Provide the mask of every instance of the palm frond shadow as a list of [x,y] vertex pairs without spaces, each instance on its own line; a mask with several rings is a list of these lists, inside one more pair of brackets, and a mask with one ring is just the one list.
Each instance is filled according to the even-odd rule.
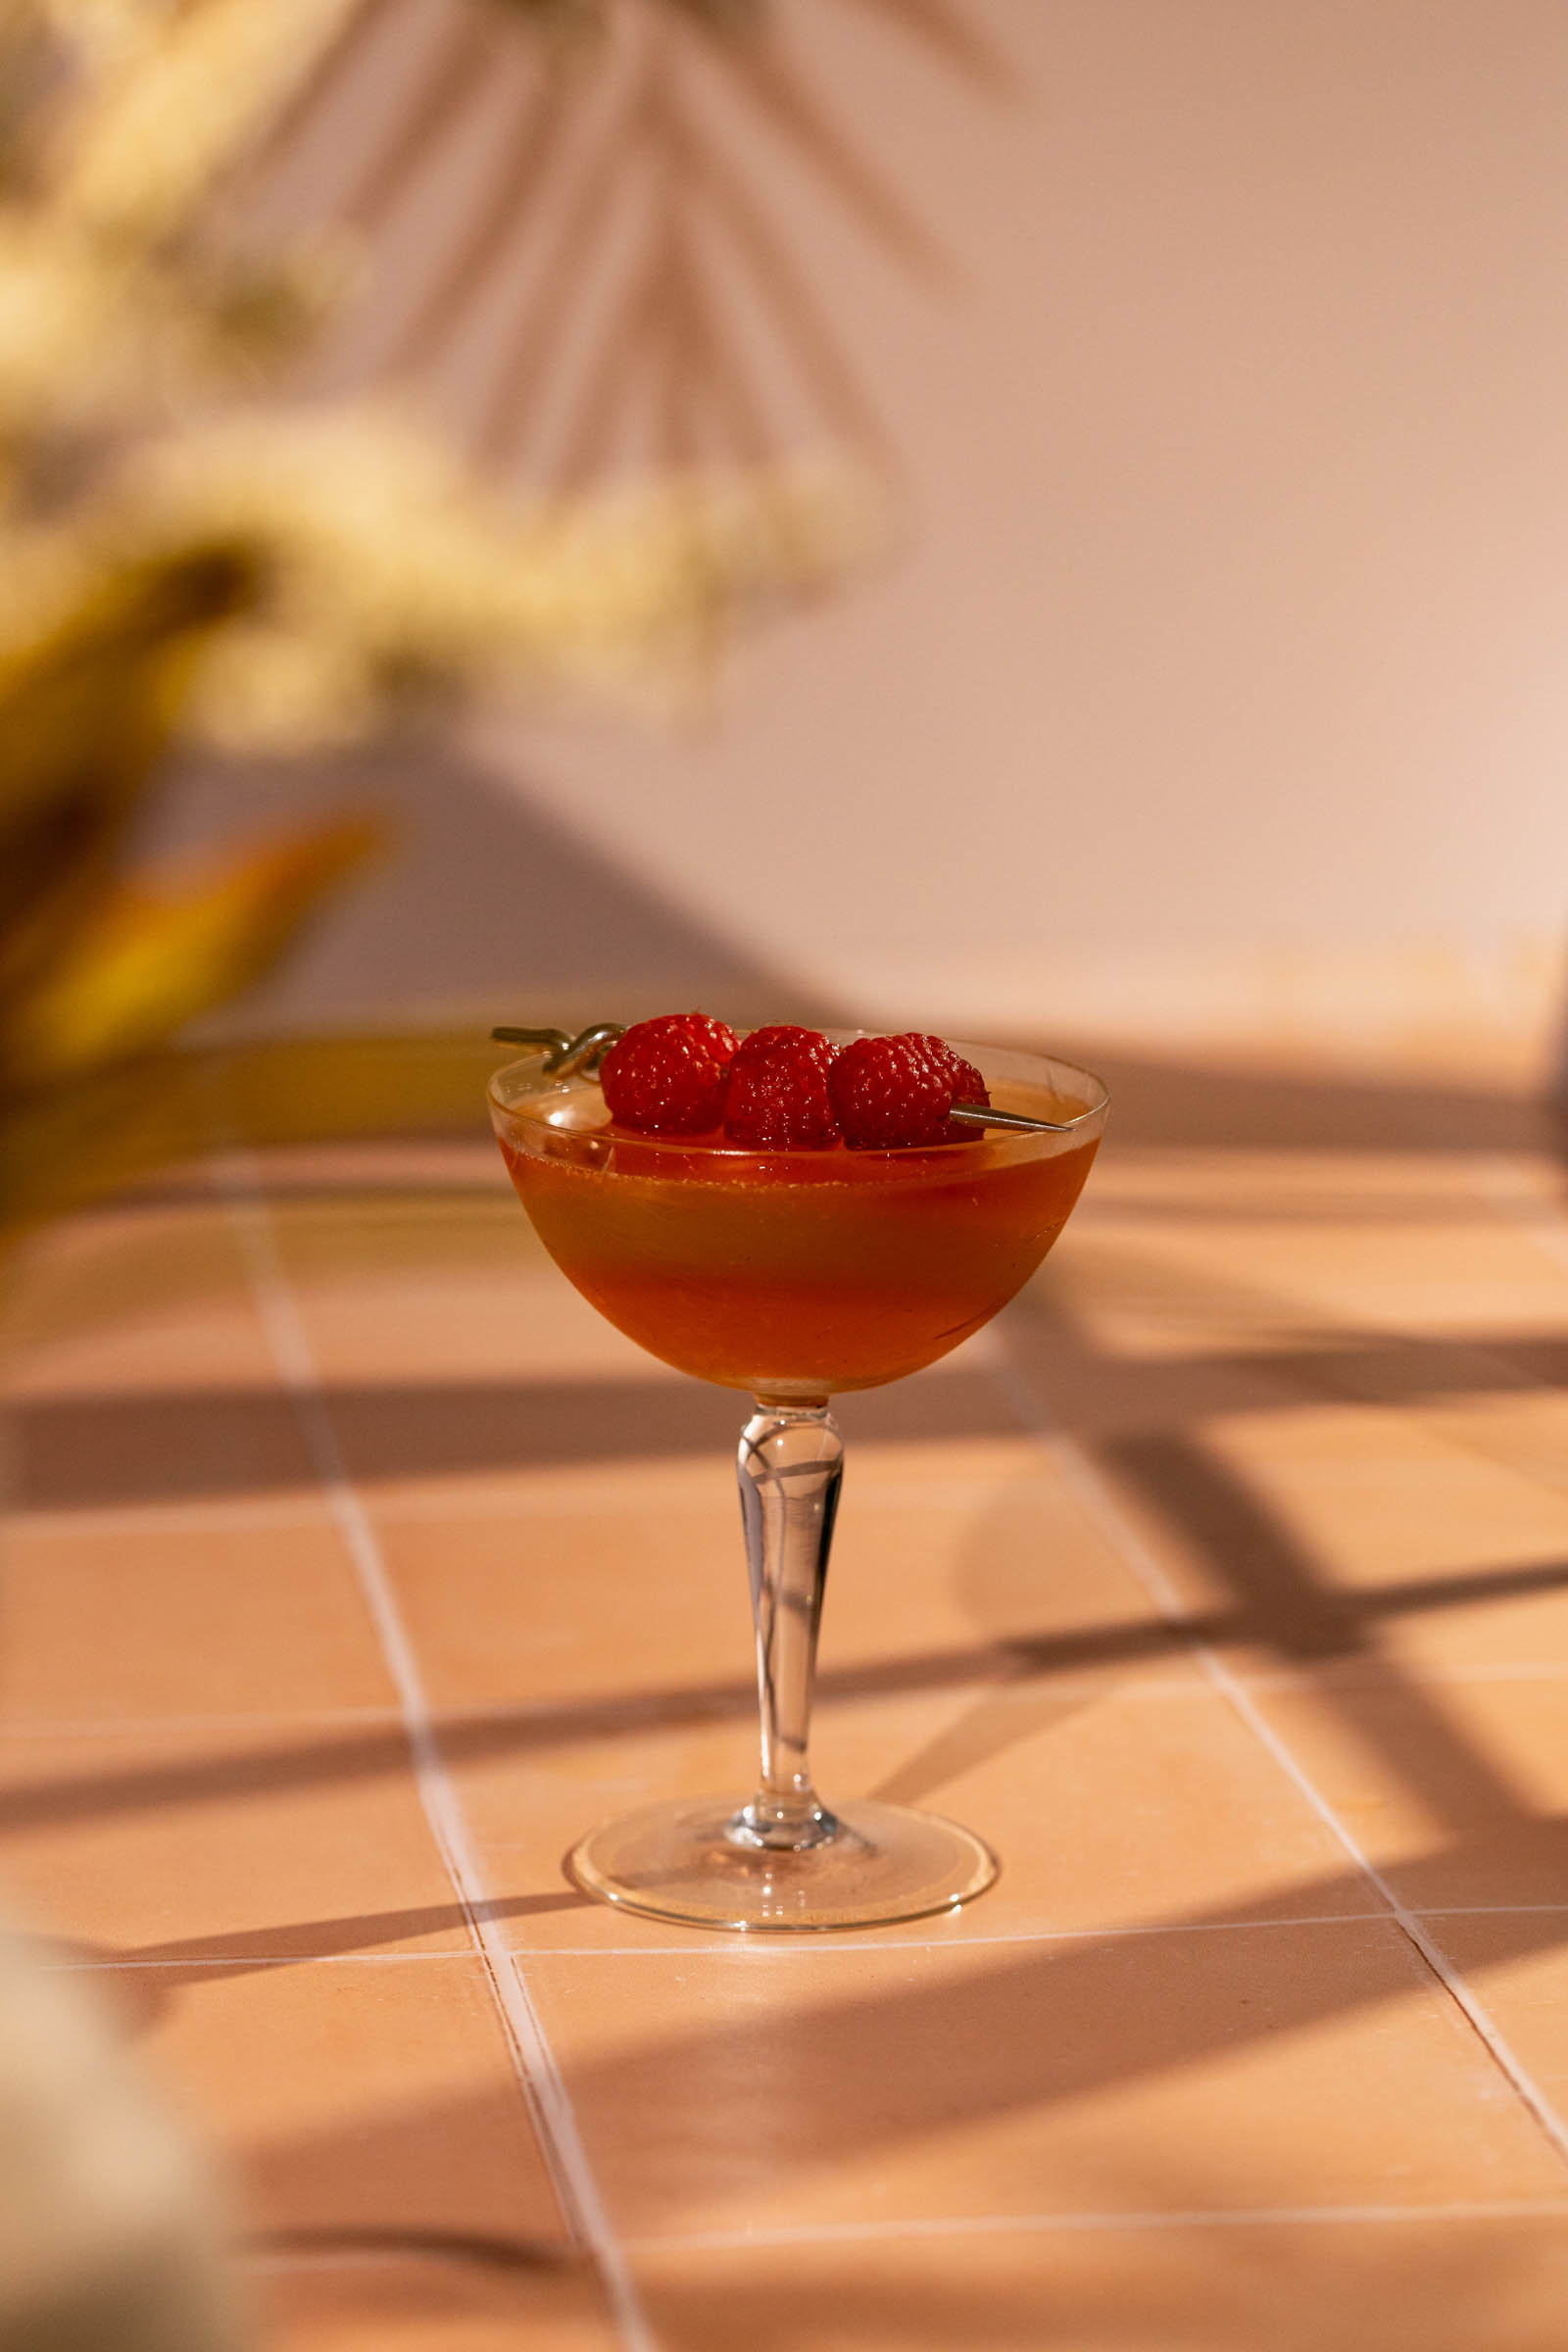
[[[953,272],[931,229],[820,96],[779,11],[760,0],[609,0],[569,9],[524,0],[455,0],[418,75],[389,98],[380,94],[372,54],[412,21],[406,0],[364,0],[248,163],[252,194],[286,175],[305,139],[368,101],[386,118],[327,210],[365,238],[395,300],[371,294],[327,361],[463,408],[478,454],[539,487],[570,487],[629,466],[757,465],[824,438],[892,468],[889,439],[826,305],[812,292],[813,268],[753,160],[760,148],[902,270],[938,282]],[[993,102],[1016,87],[1010,68],[955,0],[857,0],[860,12]],[[423,266],[402,254],[414,207],[441,220],[439,251]],[[489,150],[482,170],[452,172],[482,132]]]

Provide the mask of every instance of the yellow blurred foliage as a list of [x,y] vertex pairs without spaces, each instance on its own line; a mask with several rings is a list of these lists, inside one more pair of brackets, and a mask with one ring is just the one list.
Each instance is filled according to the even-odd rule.
[[375,841],[377,831],[369,823],[346,821],[313,827],[247,850],[180,888],[167,885],[156,891],[122,885],[105,894],[75,936],[64,966],[46,974],[24,1002],[6,1039],[12,1085],[19,1092],[70,1080],[103,1063],[148,1051],[189,1020],[249,985],[270,967],[303,919]]
[[0,650],[0,1079],[7,1068],[6,1039],[26,993],[72,949],[74,932],[107,885],[140,796],[180,713],[200,641],[247,602],[251,567],[239,553],[213,548],[173,563],[141,565],[91,580],[74,611]]
[[[827,585],[862,556],[880,521],[855,476],[822,469],[663,482],[608,500],[527,509],[509,503],[406,418],[361,407],[265,404],[265,376],[318,316],[340,259],[265,251],[217,227],[227,176],[335,38],[356,0],[11,0],[0,8],[0,1230],[212,1133],[202,1061],[167,1050],[181,1026],[260,977],[372,842],[362,818],[246,847],[194,876],[146,876],[129,856],[138,814],[178,733],[283,751],[367,729],[399,703],[507,672],[544,688],[651,692],[675,669],[700,667],[739,613]],[[395,1109],[394,1064],[381,1057],[368,1096],[339,1069],[311,1095],[318,1125]],[[514,19],[559,28],[575,14],[568,0],[514,0]]]
[[370,847],[375,830],[362,821],[330,823],[239,852],[183,880],[129,880],[122,870],[125,840],[157,765],[185,708],[203,644],[256,598],[257,564],[240,546],[216,542],[173,559],[85,576],[80,601],[0,651],[0,1222],[40,1213],[80,1190],[84,1168],[111,1183],[139,1155],[134,1101],[121,1110],[121,1132],[91,1141],[104,1100],[86,1084],[110,1076],[151,1103],[168,1091],[169,1075],[141,1060],[190,1019],[242,989],[269,967],[325,893]]

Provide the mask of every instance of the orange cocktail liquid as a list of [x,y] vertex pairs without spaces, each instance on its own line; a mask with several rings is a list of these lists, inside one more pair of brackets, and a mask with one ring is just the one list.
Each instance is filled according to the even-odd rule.
[[1020,1152],[1015,1141],[990,1138],[916,1152],[718,1152],[601,1134],[592,1138],[593,1164],[583,1164],[581,1130],[536,1152],[502,1143],[515,1188],[545,1248],[571,1282],[612,1324],[657,1356],[706,1381],[775,1397],[816,1396],[889,1382],[936,1360],[988,1321],[1037,1269],[1080,1194],[1097,1147],[1093,1140],[1046,1154]]

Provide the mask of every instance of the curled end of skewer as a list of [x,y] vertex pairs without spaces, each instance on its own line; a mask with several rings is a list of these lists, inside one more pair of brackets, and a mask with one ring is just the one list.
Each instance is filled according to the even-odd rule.
[[622,1024],[600,1023],[583,1030],[573,1037],[564,1029],[495,1026],[490,1033],[493,1041],[547,1047],[543,1067],[547,1074],[564,1076],[594,1071],[612,1045],[625,1032]]

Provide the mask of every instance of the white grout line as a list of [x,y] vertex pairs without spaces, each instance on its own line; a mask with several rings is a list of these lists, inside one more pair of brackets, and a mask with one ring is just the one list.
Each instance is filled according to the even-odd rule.
[[[1362,1690],[1376,1692],[1382,1680],[1391,1679],[1391,1665],[1369,1658],[1361,1665],[1273,1672],[1239,1672],[1237,1680],[1254,1692]],[[1462,1686],[1519,1682],[1554,1682],[1568,1679],[1568,1661],[1542,1660],[1452,1662],[1421,1660],[1420,1673],[1424,1682]],[[1396,1661],[1397,1671],[1405,1671],[1403,1661]]]
[[[1173,2209],[948,2217],[645,2235],[626,2240],[627,2251],[643,2257],[978,2236],[1062,2232],[1130,2232],[1167,2230],[1483,2223],[1568,2218],[1568,2199],[1453,2202],[1426,2205],[1371,2205]],[[419,2249],[349,2248],[241,2253],[240,2267],[253,2274],[398,2267],[417,2258]]]
[[1277,1919],[1236,1919],[1158,1922],[1061,1929],[1034,1929],[990,1935],[973,1935],[961,1924],[947,1937],[898,1936],[876,1931],[856,1935],[846,1931],[801,1934],[784,1931],[711,1940],[684,1940],[678,1945],[534,1945],[526,1952],[529,1963],[567,1958],[631,1957],[680,1959],[693,1955],[735,1958],[752,1967],[764,1958],[899,1950],[938,1952],[1050,1943],[1097,1943],[1115,1939],[1372,1924],[1391,1925],[1387,1910],[1381,1909],[1319,1915],[1283,1916]]
[[210,1494],[182,1503],[84,1505],[56,1510],[37,1504],[9,1514],[11,1527],[29,1542],[87,1537],[121,1538],[141,1535],[188,1534],[200,1537],[290,1528],[323,1528],[329,1523],[318,1499],[313,1492],[294,1491],[266,1501],[253,1496],[227,1501]]
[[1220,1691],[1362,1876],[1386,1903],[1408,1940],[1452,1999],[1558,2155],[1568,2163],[1568,2127],[1453,1964],[1400,1897],[1219,1655],[1187,1628],[1184,1604],[1157,1558],[1141,1537],[1088,1455],[1054,1418],[1028,1377],[1012,1361],[998,1374],[1040,1434],[1041,1446],[1058,1464],[1067,1485],[1167,1621],[1180,1628],[1192,1654],[1215,1689]]
[[[684,1961],[694,1956],[741,1958],[751,1966],[760,1957],[906,1949],[936,1951],[1065,1942],[1095,1943],[1121,1938],[1391,1923],[1385,1909],[1372,1911],[1282,1917],[1275,1920],[1225,1920],[1019,1932],[990,1936],[957,1935],[946,1939],[779,1934],[773,1938],[686,1939],[677,1945],[533,1945],[515,1956],[532,1964],[560,1959],[645,1958]],[[54,1972],[133,1971],[158,1968],[229,1967],[242,1971],[268,1967],[397,1963],[474,1958],[472,1948],[404,1952],[307,1952],[259,1956],[187,1954],[175,1959],[48,1959],[41,1964]],[[1568,1909],[1565,1905],[1528,1907],[1543,1910]]]
[[309,1340],[280,1258],[252,1154],[235,1151],[214,1161],[215,1184],[228,1204],[251,1274],[259,1314],[283,1385],[290,1395],[332,1514],[353,1564],[398,1695],[420,1801],[474,1939],[489,1968],[494,1993],[509,2034],[516,2070],[564,2216],[597,2263],[627,2352],[658,2352],[595,2182],[565,2085],[494,1912],[459,1795],[441,1754],[416,1653],[401,1615],[375,1532],[349,1477],[322,1396]]
[[[900,1950],[936,1952],[1054,1943],[1097,1943],[1119,1939],[1398,1924],[1387,1908],[1250,1920],[1246,1918],[1103,1925],[1071,1929],[1032,1929],[986,1936],[961,1931],[942,1939],[879,1935],[799,1936],[713,1940],[689,1937],[676,1944],[532,1945],[513,1957],[533,1964],[562,1960],[626,1958],[685,1961],[693,1957],[742,1958],[749,1967],[764,1958]],[[264,1968],[350,1965],[416,1965],[425,1961],[473,1960],[472,1944],[465,1947],[384,1952],[319,1951],[261,1955],[189,1953],[177,1959],[44,1959],[39,1964],[53,1973],[135,1972],[154,1969],[231,1968],[243,1972]],[[1412,1917],[1424,1918],[1564,1916],[1568,1902],[1524,1904],[1426,1904],[1412,1907]]]
[[0,1724],[0,1739],[45,1742],[56,1740],[117,1739],[142,1740],[187,1738],[194,1734],[286,1734],[332,1729],[402,1728],[402,1715],[394,1704],[338,1709],[264,1710],[199,1715],[161,1715],[142,1717],[58,1718],[16,1718]]
[[[1385,1907],[1375,1909],[1259,1919],[1241,1918],[1101,1925],[1070,1929],[1030,1929],[995,1935],[976,1935],[961,1927],[945,1938],[901,1936],[887,1934],[803,1936],[786,1934],[710,1941],[688,1940],[676,1945],[539,1945],[528,1948],[529,1961],[609,1957],[680,1958],[691,1955],[736,1957],[745,1954],[749,1965],[761,1957],[907,1949],[935,1952],[1028,1944],[1099,1942],[1120,1939],[1352,1926],[1403,1924]],[[1568,1914],[1568,1902],[1502,1904],[1422,1904],[1410,1908],[1412,1918],[1558,1916]]]
[[403,1965],[427,1961],[461,1960],[472,1964],[476,1956],[471,1944],[459,1949],[375,1953],[353,1952],[249,1955],[205,1955],[195,1952],[181,1958],[123,1958],[116,1960],[68,1959],[42,1960],[38,1964],[45,1973],[138,1973],[152,1970],[229,1969],[243,1974],[270,1968],[351,1965],[355,1966]]
[[1545,1903],[1483,1904],[1421,1904],[1412,1907],[1420,1917],[1502,1916],[1558,1915],[1568,1912],[1568,1902]]
[[722,2230],[640,2237],[628,2241],[628,2248],[639,2255],[885,2241],[914,2238],[1083,2231],[1133,2231],[1171,2229],[1321,2226],[1568,2218],[1568,2198],[1413,2205],[1287,2206],[1233,2209],[1165,2209],[935,2218]]

